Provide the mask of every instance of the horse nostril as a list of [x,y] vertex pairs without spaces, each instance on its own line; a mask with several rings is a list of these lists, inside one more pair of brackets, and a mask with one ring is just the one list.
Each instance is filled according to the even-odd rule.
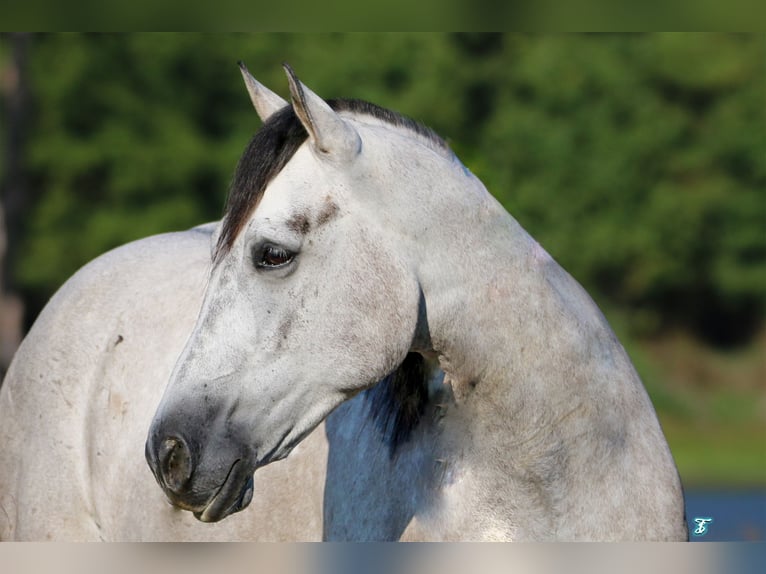
[[178,493],[190,479],[192,470],[191,453],[186,443],[181,439],[173,437],[167,437],[162,443],[159,450],[160,472],[167,488],[174,492]]

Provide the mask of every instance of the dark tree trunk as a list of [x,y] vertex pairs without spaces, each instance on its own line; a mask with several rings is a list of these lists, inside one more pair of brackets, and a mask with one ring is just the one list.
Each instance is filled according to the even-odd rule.
[[4,103],[7,129],[5,135],[5,176],[0,185],[0,381],[6,371],[13,355],[21,340],[23,329],[23,302],[16,292],[16,287],[12,271],[15,252],[18,245],[27,199],[22,157],[29,95],[26,68],[29,34],[10,34],[5,37],[11,48],[11,57],[7,67],[0,71],[0,86]]

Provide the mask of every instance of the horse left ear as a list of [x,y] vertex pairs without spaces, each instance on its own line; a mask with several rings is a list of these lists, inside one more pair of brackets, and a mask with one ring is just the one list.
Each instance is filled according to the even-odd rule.
[[272,114],[288,105],[288,102],[256,80],[250,73],[243,62],[239,60],[238,64],[252,102],[261,121],[265,122]]
[[287,73],[293,106],[297,116],[309,134],[309,138],[315,150],[325,157],[341,159],[351,159],[357,155],[361,148],[361,140],[356,130],[336,113],[325,101],[299,81],[291,67],[286,63],[282,65]]

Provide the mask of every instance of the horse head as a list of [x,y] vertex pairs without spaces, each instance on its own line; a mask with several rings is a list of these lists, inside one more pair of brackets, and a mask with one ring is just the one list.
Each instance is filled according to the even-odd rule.
[[302,84],[286,65],[293,106],[280,106],[280,99],[259,84],[243,69],[248,90],[265,123],[248,145],[237,166],[215,252],[213,269],[198,322],[175,368],[152,425],[146,445],[147,461],[171,501],[212,522],[246,506],[252,494],[251,475],[258,467],[283,458],[337,406],[397,370],[411,350],[429,350],[428,329],[417,270],[420,263],[419,230],[430,224],[406,207],[395,208],[399,197],[408,195],[415,200],[455,184],[442,175],[445,170],[465,179],[465,171],[440,138],[411,120],[377,106],[353,100],[324,101]]

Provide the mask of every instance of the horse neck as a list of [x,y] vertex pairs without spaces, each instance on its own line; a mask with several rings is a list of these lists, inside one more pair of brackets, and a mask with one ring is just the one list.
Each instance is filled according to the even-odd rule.
[[443,224],[418,237],[422,252],[419,278],[424,295],[426,319],[432,347],[458,402],[474,394],[493,404],[502,404],[505,414],[536,405],[537,413],[547,412],[552,419],[562,417],[573,409],[573,397],[582,403],[597,402],[606,381],[612,388],[626,386],[632,394],[643,392],[634,370],[599,309],[578,283],[554,261],[478,182],[469,179],[466,184],[477,188],[469,191],[460,209],[442,213]]
[[[621,508],[641,505],[643,515],[664,514],[683,526],[683,505],[677,472],[650,401],[625,352],[592,299],[489,194],[477,180],[463,177],[464,190],[459,189],[459,177],[422,191],[432,197],[418,196],[414,208],[397,214],[411,232],[399,231],[398,237],[412,237],[404,251],[412,253],[422,296],[415,350],[437,357],[445,378],[431,383],[443,387],[435,406],[435,446],[425,440],[419,445],[438,450],[444,476],[462,476],[465,492],[492,493],[488,508],[496,508],[496,518],[519,528],[520,536],[544,538],[559,533],[563,538],[592,537],[603,525],[601,512],[614,524],[622,524]],[[582,530],[569,530],[567,518],[589,507],[601,509],[592,513],[593,524],[576,526]],[[429,205],[428,212],[416,210],[416,205]],[[485,494],[477,494],[479,509]]]

